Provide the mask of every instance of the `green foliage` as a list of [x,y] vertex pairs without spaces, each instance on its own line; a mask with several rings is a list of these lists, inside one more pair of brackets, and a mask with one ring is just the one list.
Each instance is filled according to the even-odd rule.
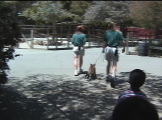
[[161,5],[162,7],[162,2],[160,1],[132,1],[132,3],[129,8],[130,10],[130,15],[134,22],[136,26],[141,27],[154,29],[158,29],[162,28],[162,9]]
[[17,39],[19,38],[20,34],[20,28],[18,26],[16,14],[13,10],[11,6],[6,3],[2,2],[0,2],[0,24],[1,22],[0,27],[0,46],[1,48],[5,46],[3,45],[15,45]]
[[80,23],[82,23],[83,19],[83,16],[87,9],[91,4],[92,1],[73,1],[71,5],[71,9],[68,11],[72,13],[72,14],[76,14],[75,15],[74,21]]
[[44,24],[50,23],[48,24],[59,22],[82,22],[83,18],[84,17],[82,17],[85,12],[85,11],[89,6],[91,3],[91,1],[37,1],[30,7],[25,10],[24,10],[22,15],[28,18],[28,20],[33,20],[37,22],[37,24],[43,23]]
[[5,46],[3,45],[15,45],[16,41],[20,35],[20,28],[18,26],[16,15],[17,14],[13,12],[13,10],[10,5],[6,4],[7,3],[0,2],[0,24],[1,22],[0,27],[0,46],[1,48]]
[[[4,2],[0,2],[0,34],[0,84],[2,84],[6,83],[7,79],[5,71],[7,69],[9,69],[9,65],[8,67],[7,63],[9,59],[13,59],[13,54],[14,50],[13,47],[15,46],[19,39],[20,35],[20,29],[17,22],[16,11],[12,5],[13,4],[11,4]],[[7,49],[6,47],[7,45]]]
[[90,5],[90,2],[88,1],[73,1],[71,5],[71,9],[69,10],[70,12],[79,16],[85,15],[84,14],[86,10]]
[[105,22],[109,21],[113,21],[117,23],[128,21],[130,19],[129,15],[129,11],[128,6],[129,6],[129,2],[123,1],[94,1],[92,5],[89,7],[84,15],[84,23],[95,23],[97,21]]
[[30,8],[26,9],[23,13],[23,17],[24,16],[35,21],[37,21],[37,23],[55,23],[61,21],[61,20],[71,16],[73,15],[67,12],[67,11],[62,9],[62,5],[57,2],[49,1],[37,1],[37,2],[33,4]]
[[68,11],[72,8],[71,7],[72,1],[60,1],[60,3],[61,3],[63,7],[62,8]]
[[162,20],[159,18],[162,18],[162,13],[161,15],[162,9],[162,2],[160,1],[22,1],[6,1],[9,3],[17,6],[18,11],[22,12],[23,11],[24,11],[22,15],[28,18],[28,20],[33,20],[37,22],[38,23],[49,24],[59,22],[68,22],[87,23],[91,23],[96,24],[94,23],[109,21],[113,21],[119,24],[124,22],[127,26],[129,26],[134,25],[139,27],[154,28],[161,28],[162,26]]

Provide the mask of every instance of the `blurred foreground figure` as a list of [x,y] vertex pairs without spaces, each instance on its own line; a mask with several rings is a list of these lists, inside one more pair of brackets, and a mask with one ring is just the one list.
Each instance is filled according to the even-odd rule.
[[154,105],[147,100],[143,98],[136,96],[134,97],[130,97],[123,100],[116,105],[113,111],[111,118],[111,120],[159,120],[158,112],[157,111]]

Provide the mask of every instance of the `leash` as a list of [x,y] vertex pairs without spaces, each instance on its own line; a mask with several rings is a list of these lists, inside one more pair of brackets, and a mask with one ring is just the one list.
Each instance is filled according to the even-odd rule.
[[[104,53],[101,52],[101,53],[96,60],[94,64],[96,64],[98,62],[99,58],[101,57],[101,60],[104,61]],[[102,57],[101,56],[102,56]]]

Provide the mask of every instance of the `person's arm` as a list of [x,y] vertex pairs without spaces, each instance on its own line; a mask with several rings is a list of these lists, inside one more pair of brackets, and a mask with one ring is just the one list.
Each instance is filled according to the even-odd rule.
[[104,53],[104,49],[105,49],[107,45],[106,41],[104,41],[102,45],[102,53]]
[[107,45],[106,32],[104,34],[102,46],[102,53],[104,53],[104,49],[108,46]]
[[74,46],[74,43],[73,34],[71,38],[71,42]]
[[126,45],[122,32],[119,32],[120,36],[121,43],[120,41],[120,43],[123,48],[122,51],[123,54],[125,51],[125,47]]
[[86,34],[85,33],[84,40],[84,46],[86,44],[87,40]]
[[123,47],[122,52],[123,54],[125,52],[125,48],[126,44],[124,40],[121,42],[121,43]]

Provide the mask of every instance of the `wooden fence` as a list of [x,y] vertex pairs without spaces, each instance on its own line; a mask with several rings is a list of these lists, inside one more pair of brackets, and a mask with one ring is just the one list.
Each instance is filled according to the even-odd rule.
[[[60,26],[57,26],[55,31],[51,26],[41,26],[41,27],[29,25],[27,26],[21,26],[22,28],[22,38],[23,42],[27,42],[30,48],[34,48],[39,47],[35,45],[41,45],[40,48],[53,49],[70,49],[74,46],[71,43],[71,39],[72,35],[75,31],[75,29],[76,25],[71,26],[67,26],[64,28]],[[96,29],[90,29],[92,30],[88,30],[87,35],[87,39],[88,41],[85,47],[97,47],[101,46],[102,37],[101,36],[101,30]],[[55,33],[53,32],[54,30],[55,32]]]
[[[36,26],[32,25],[22,26],[22,40],[27,43],[30,48],[41,48],[50,50],[51,49],[70,49],[74,46],[71,43],[71,39],[72,35],[75,31],[76,24],[68,25],[66,24],[65,26],[61,25],[56,26],[56,30],[54,30],[53,29],[52,26]],[[156,49],[158,50],[162,50],[162,35],[159,35],[157,40],[153,34],[145,34],[139,35],[141,34],[137,33],[137,28],[135,32],[134,30],[129,28],[127,32],[126,45],[126,54],[129,54],[129,47],[133,45],[133,46],[137,46],[139,45],[139,41],[142,41],[146,43],[148,48],[148,55],[150,55],[152,50]],[[92,27],[89,27],[86,34],[87,34],[87,38],[88,42],[86,43],[85,47],[101,47],[101,44],[103,40],[103,34],[104,30],[102,29],[97,29],[91,26]],[[54,31],[56,32],[54,33],[53,31]]]

